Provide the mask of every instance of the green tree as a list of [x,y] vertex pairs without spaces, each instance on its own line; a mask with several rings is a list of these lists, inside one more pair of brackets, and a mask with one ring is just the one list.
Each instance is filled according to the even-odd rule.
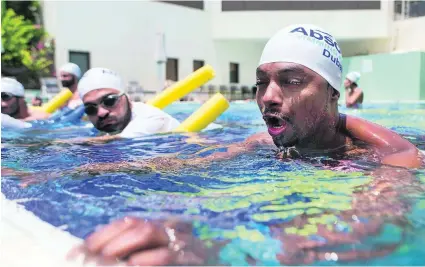
[[2,23],[1,27],[2,47],[2,66],[17,67],[25,66],[27,69],[40,75],[44,75],[48,72],[48,68],[52,63],[47,57],[50,52],[49,46],[45,46],[44,43],[48,40],[48,36],[44,29],[38,25],[34,25],[31,21],[26,19],[22,15],[17,15],[13,9],[7,9],[5,12],[2,8]]

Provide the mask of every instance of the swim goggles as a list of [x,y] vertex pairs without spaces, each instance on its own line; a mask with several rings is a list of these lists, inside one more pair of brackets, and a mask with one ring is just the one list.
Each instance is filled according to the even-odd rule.
[[98,106],[101,105],[106,109],[114,107],[118,101],[120,97],[124,95],[126,93],[122,93],[118,94],[111,94],[104,96],[101,100],[99,104],[91,104],[93,103],[86,104],[84,105],[85,111],[86,114],[90,116],[96,115],[98,111]]

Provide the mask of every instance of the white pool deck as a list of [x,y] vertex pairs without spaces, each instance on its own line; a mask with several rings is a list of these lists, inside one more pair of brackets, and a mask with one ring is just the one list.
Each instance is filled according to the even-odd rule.
[[[50,267],[62,267],[99,266],[94,261],[84,262],[84,256],[80,255],[72,260],[66,258],[72,248],[81,244],[82,240],[41,220],[22,206],[14,202],[9,200],[2,194],[0,194],[1,208],[0,235],[0,267],[37,266]],[[123,265],[113,265],[117,267]]]

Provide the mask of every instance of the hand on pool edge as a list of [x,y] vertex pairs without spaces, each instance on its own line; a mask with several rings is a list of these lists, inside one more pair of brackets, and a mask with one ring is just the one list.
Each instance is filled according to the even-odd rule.
[[202,243],[191,234],[191,228],[189,225],[175,222],[169,222],[147,221],[142,219],[131,217],[125,217],[124,219],[118,220],[102,228],[89,236],[85,241],[82,247],[76,248],[69,255],[71,259],[76,257],[77,252],[83,252],[86,258],[97,258],[98,262],[114,264],[121,262],[131,266],[146,265],[154,266],[159,265],[201,265],[205,262],[206,254],[206,250]]

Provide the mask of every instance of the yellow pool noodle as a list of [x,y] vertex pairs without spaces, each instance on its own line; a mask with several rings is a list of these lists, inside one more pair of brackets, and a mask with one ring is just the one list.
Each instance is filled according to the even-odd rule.
[[213,68],[209,65],[205,65],[194,72],[188,76],[184,79],[177,82],[162,92],[154,98],[146,103],[161,109],[162,109],[169,105],[175,101],[180,99],[194,90],[198,88],[207,82],[215,76],[215,72]]
[[225,97],[221,93],[217,93],[206,102],[196,111],[189,117],[178,126],[174,131],[177,132],[196,132],[200,131],[205,128],[225,111],[229,108],[229,103]]
[[63,90],[47,103],[42,106],[42,107],[44,111],[49,113],[53,113],[58,109],[64,105],[73,95],[73,93],[67,88],[66,88]]

